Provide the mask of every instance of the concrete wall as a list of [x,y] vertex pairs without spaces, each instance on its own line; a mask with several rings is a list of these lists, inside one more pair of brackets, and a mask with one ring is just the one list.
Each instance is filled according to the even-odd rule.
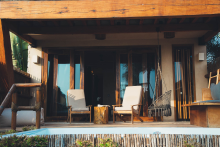
[[[164,121],[173,121],[175,120],[174,113],[174,105],[173,78],[173,74],[172,51],[172,45],[175,44],[190,44],[194,46],[194,53],[195,75],[196,98],[196,100],[199,101],[202,99],[202,88],[206,88],[208,84],[207,78],[206,80],[203,75],[207,74],[207,64],[206,60],[202,61],[198,61],[198,53],[205,53],[206,55],[206,46],[199,46],[197,37],[191,38],[182,38],[168,39],[164,39],[162,33],[160,33],[161,56],[162,70],[163,76],[168,90],[172,90],[171,99],[172,112],[172,116],[168,117],[164,117]],[[99,41],[101,40],[93,40],[73,41],[67,40],[69,41],[39,41],[38,44],[44,47],[44,46],[49,47],[62,47],[83,46],[118,46],[141,45],[157,45],[158,43],[157,39],[142,39],[144,38],[138,39],[138,35],[134,34],[130,40],[129,36],[127,39],[122,38],[122,39],[116,35],[111,34],[113,39],[108,39],[108,37],[107,36],[106,40]],[[34,77],[32,81],[36,82],[39,82],[41,78],[41,71],[40,64],[36,65],[32,63],[31,62],[28,68],[28,72]],[[30,48],[30,57],[34,54],[38,54],[41,58],[41,48]],[[190,36],[190,33],[185,35],[186,36]],[[37,78],[37,80],[34,79],[35,78]]]
[[[41,83],[41,63],[42,53],[42,49],[41,47],[33,48],[30,46],[28,48],[28,67],[27,71],[30,75],[31,79],[31,83]],[[30,102],[30,105],[35,105],[36,99],[36,88],[31,88],[30,90],[32,98],[33,97]],[[32,59],[34,55],[40,56],[39,57],[40,59],[38,64],[32,62]]]

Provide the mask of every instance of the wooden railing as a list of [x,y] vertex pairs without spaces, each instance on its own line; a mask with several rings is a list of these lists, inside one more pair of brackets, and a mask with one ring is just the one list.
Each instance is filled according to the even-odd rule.
[[[40,83],[15,83],[17,84],[13,84],[3,101],[0,107],[0,115],[1,115],[4,109],[10,101],[12,95],[12,103],[11,107],[12,111],[11,128],[11,129],[16,130],[16,119],[17,111],[26,110],[31,110],[36,111],[36,128],[40,128],[40,117],[41,103],[40,105],[41,100],[41,96],[40,89],[42,84]],[[38,87],[36,91],[36,105],[34,106],[17,106],[17,95],[16,88],[18,87],[25,87],[27,88]]]

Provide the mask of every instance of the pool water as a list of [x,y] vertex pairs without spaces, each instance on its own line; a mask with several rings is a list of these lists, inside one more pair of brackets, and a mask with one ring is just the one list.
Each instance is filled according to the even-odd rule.
[[115,127],[109,127],[107,128],[45,128],[34,130],[22,132],[6,135],[2,136],[4,137],[16,134],[17,135],[26,135],[30,136],[39,135],[45,135],[64,134],[189,134],[208,135],[220,135],[220,128],[196,128],[188,127],[190,128],[184,127],[185,128],[177,127],[179,128],[169,127],[162,127],[164,128],[158,127],[132,127],[134,128],[128,127],[121,127],[123,128]]

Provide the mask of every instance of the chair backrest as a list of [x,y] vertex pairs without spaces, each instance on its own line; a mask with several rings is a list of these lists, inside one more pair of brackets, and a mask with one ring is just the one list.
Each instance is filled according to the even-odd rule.
[[213,76],[212,77],[212,72],[210,72],[209,79],[209,83],[208,88],[210,88],[211,84],[211,80],[212,78],[216,78],[216,86],[220,81],[220,69],[217,69],[217,74]]
[[[132,105],[140,104],[141,99],[142,87],[143,86],[127,86],[125,90],[124,99],[123,97],[122,107],[125,107],[130,109],[131,108],[131,104]],[[137,110],[139,108],[137,107],[133,107]]]
[[84,90],[82,89],[69,89],[67,92],[68,98],[67,96],[68,102],[68,106],[72,106],[72,108],[86,108],[86,103],[85,99]]

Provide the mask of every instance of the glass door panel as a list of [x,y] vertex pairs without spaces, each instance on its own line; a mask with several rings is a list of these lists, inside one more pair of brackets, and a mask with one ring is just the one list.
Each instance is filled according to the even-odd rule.
[[143,74],[142,59],[142,55],[140,54],[132,54],[132,62],[133,78],[133,85],[141,85],[142,87],[143,83]]
[[74,56],[75,70],[75,81],[74,79],[75,83],[75,89],[80,89],[80,56],[81,55],[77,54]]
[[70,84],[70,59],[69,55],[59,55],[58,57],[58,61],[57,84],[57,114],[58,116],[67,115],[67,92],[69,88]]
[[128,55],[126,54],[121,54],[120,57],[120,103],[122,103],[123,99],[126,86],[128,86]]
[[48,70],[47,97],[47,116],[67,116],[67,91],[69,89],[70,85],[70,56],[68,55],[59,55],[49,54],[48,57]]
[[148,88],[144,90],[147,91],[148,102],[148,106],[151,105],[154,98],[153,99],[155,88],[155,76],[156,78],[155,71],[156,71],[155,68],[156,68],[155,63],[156,59],[155,58],[155,53],[148,53],[147,56],[147,72],[144,73],[147,75],[144,75],[148,78],[146,78],[147,80],[146,82],[148,83],[147,86],[144,87]]
[[155,53],[146,53],[142,54],[132,54],[132,61],[133,79],[133,86],[140,85],[143,87],[143,96],[142,103],[141,116],[143,113],[143,116],[147,116],[147,113],[148,107],[152,102],[154,92],[155,88]]

